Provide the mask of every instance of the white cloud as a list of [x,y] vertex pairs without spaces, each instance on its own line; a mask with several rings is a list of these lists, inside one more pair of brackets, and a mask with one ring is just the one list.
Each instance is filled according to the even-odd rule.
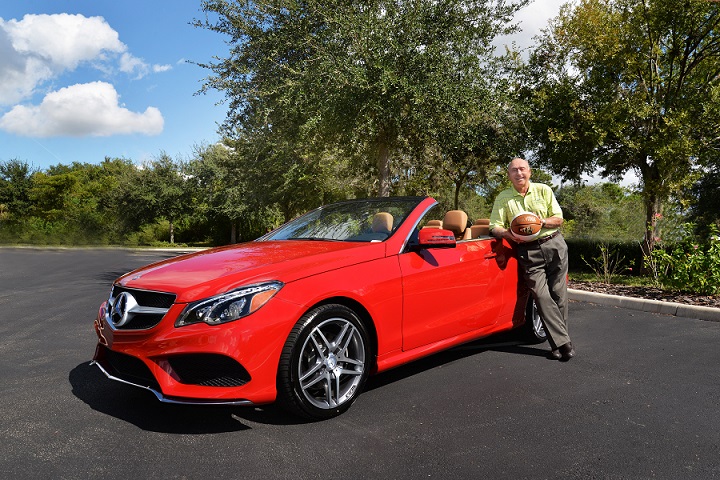
[[0,129],[14,134],[31,137],[70,136],[74,137],[89,136],[107,136],[121,134],[132,134],[157,135],[163,131],[164,120],[159,110],[154,107],[149,107],[142,113],[132,112],[119,104],[119,97],[115,89],[111,84],[103,82],[95,82],[84,84],[77,84],[48,94],[38,106],[16,106],[0,118]]
[[30,96],[39,85],[68,70],[75,70],[81,63],[102,60],[107,53],[116,54],[124,52],[127,48],[118,38],[118,33],[109,26],[103,18],[68,14],[46,15],[25,15],[21,21],[13,19],[6,21],[0,18],[0,50],[3,60],[0,64],[0,105],[10,105]]
[[83,64],[89,65],[106,74],[118,69],[139,79],[151,72],[162,72],[168,70],[168,65],[150,65],[143,60],[130,54],[126,45],[119,40],[119,34],[101,17],[88,17],[63,13],[50,15],[44,14],[37,15],[31,14],[25,15],[21,20],[11,19],[6,21],[0,17],[0,101],[0,105],[12,105],[32,96],[40,86],[67,71],[73,71]]
[[535,0],[527,6],[521,9],[515,16],[514,22],[519,24],[521,31],[513,35],[498,38],[494,43],[497,47],[510,46],[514,41],[517,48],[524,49],[534,46],[535,42],[532,37],[541,34],[541,31],[547,27],[549,20],[557,16],[562,5],[569,2],[566,0]]
[[76,68],[80,62],[97,58],[103,51],[122,52],[126,50],[126,46],[119,40],[118,33],[110,27],[102,17],[86,17],[82,15],[59,14],[51,15],[25,15],[20,22],[14,19],[3,23],[3,27],[12,39],[14,48],[18,53],[41,58],[50,64],[59,68],[72,69]]
[[139,79],[142,78],[152,71],[152,72],[157,73],[164,72],[172,69],[172,66],[168,65],[149,65],[142,59],[134,56],[128,53],[124,53],[120,59],[120,69],[121,71],[130,75],[135,75],[135,79]]
[[129,74],[137,73],[140,78],[146,74],[148,70],[148,66],[143,60],[132,55],[128,53],[123,53],[120,59],[120,71]]
[[159,65],[155,64],[157,65],[153,65],[153,72],[158,73],[168,71],[172,69],[172,66],[167,64],[163,65]]

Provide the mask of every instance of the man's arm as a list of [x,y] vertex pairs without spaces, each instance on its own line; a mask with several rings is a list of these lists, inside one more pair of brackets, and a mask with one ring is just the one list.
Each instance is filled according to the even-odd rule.
[[553,229],[558,228],[563,224],[564,220],[562,217],[551,216],[543,219],[541,219],[543,228],[549,228]]
[[[518,238],[513,235],[511,231],[500,226],[494,226],[490,231],[491,236],[498,238],[504,238],[509,241],[512,241],[518,243],[524,243],[524,240]],[[559,217],[551,216],[553,217],[541,218],[542,227],[552,229],[559,228],[564,222],[563,218]]]

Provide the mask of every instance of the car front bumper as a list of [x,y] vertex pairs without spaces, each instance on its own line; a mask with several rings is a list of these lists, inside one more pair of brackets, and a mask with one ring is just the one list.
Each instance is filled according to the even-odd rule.
[[101,305],[93,325],[99,340],[92,361],[109,379],[151,391],[160,402],[181,404],[222,405],[256,405],[274,402],[277,394],[276,385],[277,368],[284,343],[297,315],[298,306],[277,300],[250,316],[230,323],[214,326],[203,324],[175,327],[175,320],[185,306],[181,304],[173,305],[160,323],[149,330],[130,330],[116,329],[108,323],[105,313],[106,304]]

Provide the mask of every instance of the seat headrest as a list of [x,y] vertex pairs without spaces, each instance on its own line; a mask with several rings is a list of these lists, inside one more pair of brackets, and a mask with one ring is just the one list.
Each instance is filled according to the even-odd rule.
[[490,220],[486,218],[480,218],[482,219],[477,219],[474,223],[474,225],[488,225],[490,224]]
[[442,224],[443,225],[441,220],[433,219],[435,220],[428,220],[426,224],[425,223],[425,227],[430,228],[442,228]]
[[467,224],[467,215],[464,211],[460,210],[451,210],[446,213],[443,220],[443,228],[452,231],[456,235],[460,234],[466,230]]
[[374,215],[372,221],[372,231],[378,233],[376,232],[381,232],[388,233],[392,230],[393,222],[393,217],[390,213],[384,212],[379,212]]

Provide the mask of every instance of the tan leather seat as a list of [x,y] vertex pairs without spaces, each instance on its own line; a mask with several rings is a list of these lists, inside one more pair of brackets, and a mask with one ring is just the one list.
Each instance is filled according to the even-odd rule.
[[422,228],[432,228],[441,229],[443,228],[443,224],[442,220],[437,220],[433,219],[435,220],[428,220],[424,227]]
[[451,210],[446,213],[443,220],[443,228],[452,231],[457,240],[469,239],[471,232],[469,228],[467,228],[467,214],[461,210]]
[[384,212],[378,212],[373,216],[371,230],[375,233],[385,233],[389,234],[392,230],[393,226],[393,217],[390,213]]
[[489,236],[489,219],[477,219],[474,223],[470,228],[471,232],[471,238],[477,238],[483,236]]

